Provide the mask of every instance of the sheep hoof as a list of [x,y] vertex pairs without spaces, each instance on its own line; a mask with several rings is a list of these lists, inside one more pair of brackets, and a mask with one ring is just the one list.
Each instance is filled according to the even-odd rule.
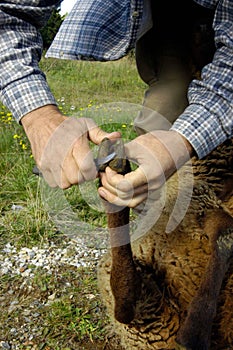
[[[120,289],[117,290],[116,286],[112,286],[112,289],[115,300],[115,308],[114,312],[115,318],[118,322],[125,324],[128,324],[134,320],[135,314],[136,304],[140,294],[141,290],[141,280],[135,276],[134,275],[134,280],[130,282],[129,280],[128,282],[129,284],[127,289],[126,287],[119,290]],[[123,282],[126,282],[126,280],[124,281],[123,279]],[[118,282],[122,282],[122,280],[121,281]]]
[[118,303],[115,308],[115,319],[119,322],[125,324],[129,324],[134,319],[135,315],[135,306],[130,302],[129,302],[126,301],[121,304]]

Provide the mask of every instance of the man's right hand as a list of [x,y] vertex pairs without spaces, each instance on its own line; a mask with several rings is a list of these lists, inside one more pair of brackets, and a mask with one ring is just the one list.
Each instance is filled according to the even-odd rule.
[[97,175],[97,171],[89,145],[89,140],[96,144],[100,143],[105,136],[111,139],[119,138],[121,136],[119,132],[115,132],[108,134],[99,128],[92,119],[86,118],[72,118],[63,115],[55,105],[47,105],[31,112],[24,116],[21,121],[27,136],[30,142],[33,155],[36,163],[48,184],[52,187],[58,186],[63,189],[70,187],[71,185],[81,183],[88,180],[95,179]]

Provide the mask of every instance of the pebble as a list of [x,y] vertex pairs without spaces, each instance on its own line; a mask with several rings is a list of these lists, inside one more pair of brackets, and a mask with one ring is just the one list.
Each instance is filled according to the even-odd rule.
[[9,343],[2,341],[0,341],[1,350],[2,349],[7,349],[5,350],[11,349],[11,347]]
[[[20,276],[24,278],[18,290],[22,290],[26,287],[29,292],[32,288],[30,282],[34,277],[37,270],[44,269],[46,273],[51,274],[60,266],[64,266],[69,265],[77,267],[96,267],[101,256],[106,252],[108,244],[107,234],[103,232],[103,237],[90,241],[90,237],[83,239],[65,239],[59,245],[53,242],[44,244],[41,246],[35,246],[30,248],[26,247],[17,248],[13,242],[6,243],[0,251],[0,277],[5,275]],[[0,339],[0,350],[20,350],[25,341],[31,341],[40,334],[40,329],[33,328],[34,322],[41,314],[36,311],[40,310],[40,300],[35,300],[31,306],[23,312],[24,321],[21,328],[17,329],[13,327],[9,330],[12,337],[11,341]],[[15,297],[8,307],[9,315],[19,307],[19,302]],[[57,297],[56,291],[48,296],[47,303],[42,305],[44,306],[55,301]],[[14,295],[14,291],[10,289],[6,293]],[[87,296],[90,300],[95,297],[91,294]],[[37,349],[39,347],[30,346],[30,350]],[[66,286],[69,286],[68,281]]]
[[55,267],[59,266],[70,265],[78,267],[90,267],[95,265],[106,250],[106,248],[101,247],[91,248],[81,241],[65,241],[62,248],[53,243],[46,244],[42,247],[38,247],[36,246],[31,248],[23,247],[21,249],[17,250],[13,243],[7,243],[0,252],[0,276],[8,274],[15,275],[20,275],[24,277],[33,277],[36,268],[43,268],[49,271]]
[[20,205],[17,205],[13,204],[11,208],[13,211],[19,211],[24,209],[24,207]]
[[56,296],[56,292],[48,296],[48,300],[52,301],[55,300]]

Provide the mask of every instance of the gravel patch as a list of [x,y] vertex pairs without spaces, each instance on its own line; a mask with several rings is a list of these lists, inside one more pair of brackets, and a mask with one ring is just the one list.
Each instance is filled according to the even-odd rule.
[[33,272],[36,268],[45,269],[49,271],[55,267],[67,265],[78,267],[91,267],[96,265],[101,257],[106,251],[107,242],[104,236],[100,246],[94,247],[92,242],[85,243],[84,240],[64,240],[61,248],[61,244],[58,245],[54,243],[45,244],[41,247],[36,246],[31,248],[23,247],[18,250],[13,243],[7,243],[0,252],[0,276],[6,274],[17,275],[21,275],[25,277],[33,277],[34,273]]
[[[59,296],[71,293],[73,281],[77,284],[76,279],[72,281],[66,280],[66,271],[76,278],[78,268],[86,267],[93,268],[93,273],[95,273],[98,262],[102,255],[106,252],[108,243],[104,232],[103,235],[98,234],[98,239],[90,241],[90,237],[79,239],[71,240],[66,237],[58,243],[52,242],[30,248],[26,247],[16,248],[13,242],[5,244],[0,251],[0,279],[10,278],[9,282],[0,295],[0,304],[8,314],[8,319],[5,324],[0,325],[0,348],[1,350],[8,349],[12,350],[29,349],[37,350],[41,349],[52,350],[46,343],[38,345],[37,339],[46,339],[46,331],[49,332],[49,327],[43,324],[43,317],[39,319],[45,308],[55,301],[59,300]],[[57,287],[46,291],[39,294],[35,289],[33,278],[38,275],[38,270],[42,274],[48,275],[53,277]],[[82,296],[88,300],[95,300],[96,295],[91,293],[87,293]],[[3,333],[7,327],[7,336],[4,337],[1,333],[1,325]],[[90,347],[85,347],[85,349],[93,349]],[[67,347],[70,349],[77,349],[72,347]],[[73,298],[72,293],[69,298]]]

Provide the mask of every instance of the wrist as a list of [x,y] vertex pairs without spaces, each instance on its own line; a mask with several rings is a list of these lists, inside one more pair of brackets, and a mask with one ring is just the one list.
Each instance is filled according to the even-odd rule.
[[191,157],[195,155],[195,151],[193,147],[189,141],[182,135],[175,131],[171,131],[178,134],[179,136],[180,137],[181,137],[184,143],[184,145],[186,148],[190,156]]
[[62,114],[56,105],[47,105],[34,110],[30,112],[23,117],[22,116],[21,122],[26,132],[32,127],[44,124],[44,123],[49,124],[50,124],[52,128],[55,128],[61,124],[64,120],[68,118]]
[[177,169],[181,166],[193,156],[195,152],[192,146],[186,138],[179,133],[175,131],[171,130],[167,131],[161,130],[156,130],[152,132],[153,136],[157,138],[164,147],[168,153]]

